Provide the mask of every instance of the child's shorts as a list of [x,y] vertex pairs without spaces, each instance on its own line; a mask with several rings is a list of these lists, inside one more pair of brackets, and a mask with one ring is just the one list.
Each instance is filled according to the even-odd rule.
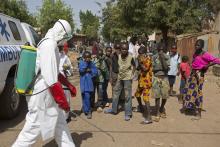
[[158,77],[154,76],[153,78],[152,91],[152,98],[157,98],[168,99],[169,97],[169,92],[168,94],[169,89],[169,85],[168,80],[166,77]]

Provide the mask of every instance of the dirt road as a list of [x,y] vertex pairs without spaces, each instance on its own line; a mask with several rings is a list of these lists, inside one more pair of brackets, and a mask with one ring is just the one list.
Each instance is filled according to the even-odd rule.
[[[120,112],[118,115],[114,116],[102,113],[94,112],[92,120],[87,120],[83,114],[75,120],[71,121],[68,125],[71,131],[72,137],[77,147],[219,147],[220,133],[220,91],[218,86],[220,81],[220,78],[215,77],[210,73],[208,73],[204,88],[204,109],[207,111],[203,113],[202,119],[198,121],[192,120],[193,116],[188,116],[180,113],[181,106],[178,102],[176,97],[170,97],[166,106],[168,117],[165,119],[161,119],[160,123],[155,123],[148,125],[139,124],[143,119],[140,113],[133,113],[133,118],[128,122],[124,121],[124,112]],[[14,120],[0,122],[0,147],[8,147],[12,145],[24,124],[25,110]],[[43,143],[40,138],[33,147],[56,147],[55,141],[51,140]],[[80,93],[78,93],[77,98],[73,99],[71,103],[72,110],[81,110],[81,100]],[[79,89],[79,78],[75,76],[73,82]],[[136,100],[133,98],[133,106],[137,106]],[[178,90],[179,83],[176,83],[175,89]],[[154,106],[154,102],[152,100],[150,105]],[[136,89],[135,85],[132,89]],[[108,93],[111,93],[110,89]]]

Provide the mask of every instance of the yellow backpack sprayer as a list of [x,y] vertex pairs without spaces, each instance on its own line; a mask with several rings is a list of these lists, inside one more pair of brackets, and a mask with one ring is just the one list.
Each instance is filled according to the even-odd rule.
[[37,76],[35,73],[36,59],[37,53],[37,49],[33,47],[29,46],[22,46],[21,48],[21,52],[18,66],[17,70],[17,74],[15,82],[15,87],[18,94],[25,95],[31,95],[33,92],[33,86],[35,82]]

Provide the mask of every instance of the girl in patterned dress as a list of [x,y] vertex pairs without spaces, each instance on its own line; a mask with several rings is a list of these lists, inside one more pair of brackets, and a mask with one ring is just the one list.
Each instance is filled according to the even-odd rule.
[[[135,96],[137,99],[139,106],[140,109],[143,114],[144,119],[143,123],[146,124],[152,123],[152,121],[150,111],[150,100],[149,102],[150,96],[150,92],[152,85],[152,62],[151,57],[146,54],[146,48],[144,47],[140,47],[140,48],[138,51],[139,54],[138,59],[138,66],[137,70],[139,70],[138,86],[136,91]],[[141,95],[145,104],[143,107],[141,97]]]

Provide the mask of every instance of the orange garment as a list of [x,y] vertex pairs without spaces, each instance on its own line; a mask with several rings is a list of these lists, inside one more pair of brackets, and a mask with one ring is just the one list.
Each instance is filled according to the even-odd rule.
[[69,49],[68,44],[69,43],[65,42],[63,48],[63,49],[66,55],[68,52],[68,47]]
[[140,72],[138,80],[138,86],[136,90],[135,97],[141,97],[143,94],[143,100],[146,102],[148,102],[150,98],[150,92],[152,85],[152,60],[149,56],[141,55],[138,58],[138,63],[140,68]]

